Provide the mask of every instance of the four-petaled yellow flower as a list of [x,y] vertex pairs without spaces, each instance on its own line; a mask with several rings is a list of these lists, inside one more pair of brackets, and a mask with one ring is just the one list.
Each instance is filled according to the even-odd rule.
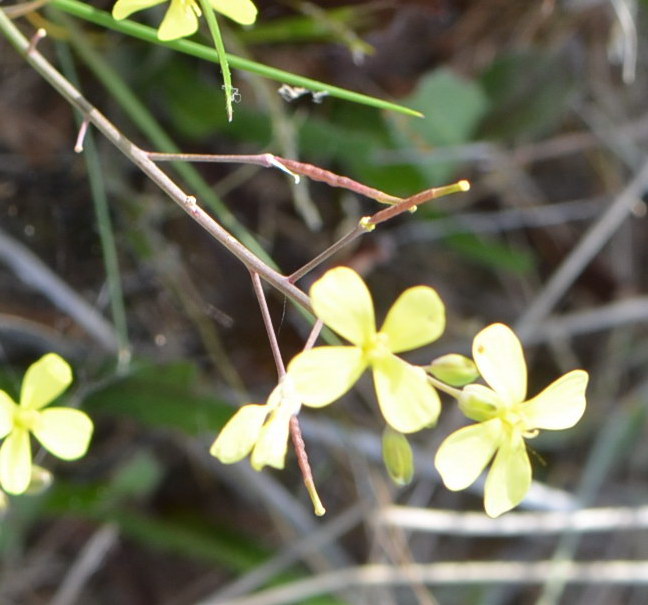
[[[198,17],[202,16],[197,0],[170,0],[170,5],[158,30],[158,38],[163,41],[168,41],[192,35],[198,30]],[[209,0],[209,4],[218,12],[241,24],[250,25],[256,20],[257,9],[251,0]],[[163,3],[168,0],[118,0],[114,6],[112,12],[113,17],[118,20],[123,19],[138,11]]]
[[28,368],[22,384],[19,405],[6,393],[0,390],[0,438],[5,438],[0,449],[0,487],[10,494],[23,494],[29,486],[32,475],[32,460],[30,440],[30,432],[50,452],[61,459],[74,460],[83,456],[87,450],[93,429],[92,421],[85,413],[75,409],[60,407],[44,408],[61,394],[72,383],[72,371],[66,361],[56,354],[51,353],[44,356]]
[[251,453],[251,465],[256,470],[260,470],[266,465],[283,470],[287,449],[290,419],[299,412],[301,405],[291,379],[285,375],[272,392],[265,405],[249,404],[240,408],[223,428],[210,449],[211,454],[225,464],[237,463]]
[[382,414],[389,425],[399,432],[410,433],[434,424],[440,412],[440,402],[437,392],[430,384],[423,368],[413,366],[394,355],[426,345],[439,338],[445,327],[445,309],[436,292],[430,287],[418,286],[405,290],[390,309],[380,331],[376,331],[373,302],[370,293],[362,279],[355,271],[346,267],[338,267],[329,271],[312,286],[310,293],[313,308],[318,318],[350,342],[354,346],[324,346],[305,351],[296,356],[288,366],[288,375],[292,377],[302,403],[312,407],[319,407],[329,404],[346,393],[368,367],[372,369],[376,394]]
[[554,382],[534,398],[525,401],[527,390],[527,370],[520,342],[511,329],[501,324],[493,324],[478,333],[473,342],[473,357],[480,374],[489,386],[471,385],[464,387],[459,403],[464,414],[479,423],[460,429],[446,438],[437,452],[435,464],[447,488],[454,491],[465,489],[475,481],[494,456],[493,462],[486,479],[484,504],[486,513],[493,518],[513,508],[522,501],[531,484],[531,467],[524,439],[535,437],[540,429],[561,430],[574,426],[582,416],[586,407],[585,392],[589,375],[583,370],[571,371]]

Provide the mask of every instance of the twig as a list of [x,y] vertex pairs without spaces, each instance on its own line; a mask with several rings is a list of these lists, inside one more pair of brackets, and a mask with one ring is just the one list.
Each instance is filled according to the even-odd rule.
[[528,336],[537,330],[540,324],[565,292],[576,279],[591,260],[601,249],[629,215],[638,201],[648,188],[648,161],[646,161],[632,180],[618,196],[609,208],[589,230],[548,281],[540,293],[516,323],[516,330],[521,338]]
[[9,266],[20,279],[49,298],[52,303],[72,318],[90,334],[98,344],[108,351],[113,352],[118,352],[118,340],[113,326],[91,305],[82,298],[35,255],[19,242],[0,230],[0,261]]
[[26,55],[29,45],[26,39],[0,9],[0,29],[12,45],[24,55],[27,62],[71,104],[75,107],[112,143],[137,166],[163,191],[204,229],[224,246],[248,268],[257,272],[262,278],[288,297],[310,311],[310,304],[307,296],[284,276],[270,267],[251,252],[202,209],[198,205],[195,197],[188,195],[149,158],[147,153],[128,139],[61,74],[36,50]]
[[362,503],[354,505],[328,522],[323,524],[316,530],[297,541],[291,543],[282,551],[267,561],[257,566],[248,573],[238,578],[212,595],[200,601],[197,605],[214,605],[223,601],[252,591],[266,583],[294,562],[302,558],[305,554],[321,552],[323,546],[331,543],[340,536],[345,534],[363,521],[367,512],[367,506]]
[[279,380],[285,375],[285,368],[277,338],[272,321],[264,291],[258,273],[251,271],[250,273],[254,291],[257,299],[272,353],[276,367]]
[[494,536],[498,537],[528,535],[543,535],[562,532],[566,530],[579,533],[627,530],[640,530],[648,528],[648,505],[636,507],[620,507],[594,508],[571,511],[513,512],[496,519],[489,518],[482,513],[471,513],[397,506],[389,506],[376,512],[373,519],[375,523],[396,526],[402,529],[459,536]]
[[[467,562],[453,561],[430,564],[415,564],[399,567],[378,564],[347,568],[323,574],[264,591],[248,597],[223,601],[220,605],[288,605],[292,603],[302,603],[312,597],[333,592],[343,588],[358,587],[409,586],[414,581],[429,585],[449,585],[498,584],[519,585],[538,584],[544,581],[552,571],[551,561],[525,562],[495,561],[485,562]],[[648,561],[611,560],[580,563],[570,563],[565,570],[569,582],[592,585],[610,584],[615,585],[648,585]]]
[[118,532],[116,525],[104,525],[93,534],[79,553],[74,563],[65,576],[59,588],[51,601],[49,605],[73,605],[79,598],[84,586],[90,578],[102,565],[107,555],[117,542]]

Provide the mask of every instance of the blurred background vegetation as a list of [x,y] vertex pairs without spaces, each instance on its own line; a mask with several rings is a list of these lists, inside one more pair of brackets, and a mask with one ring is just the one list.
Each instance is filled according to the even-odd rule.
[[[144,604],[233,603],[233,598],[283,585],[285,593],[264,592],[246,603],[397,604],[646,603],[645,573],[618,585],[597,585],[597,577],[565,586],[549,571],[532,583],[524,565],[507,578],[426,585],[407,565],[454,562],[457,575],[474,561],[532,562],[562,559],[645,561],[647,540],[639,515],[627,527],[583,535],[532,526],[525,536],[462,536],[462,517],[422,531],[379,520],[390,505],[480,512],[481,492],[451,493],[441,487],[432,460],[440,440],[463,421],[450,405],[437,429],[414,435],[418,474],[406,489],[391,485],[380,460],[381,427],[369,380],[329,409],[300,415],[313,470],[328,515],[314,518],[292,453],[283,472],[254,473],[246,462],[226,468],[208,455],[209,444],[238,404],[264,401],[276,382],[275,369],[247,271],[99,136],[86,139],[86,154],[73,153],[77,124],[70,106],[0,39],[0,383],[14,395],[25,367],[46,351],[58,351],[75,366],[75,388],[68,398],[95,418],[97,429],[88,457],[72,465],[40,456],[57,479],[42,495],[13,498],[0,527],[0,604]],[[278,94],[279,84],[235,69],[233,76],[240,93],[233,123],[227,124],[217,66],[71,18],[49,6],[16,21],[28,37],[40,25],[49,30],[39,49],[136,143],[149,150],[207,153],[273,153],[310,162],[401,197],[460,178],[471,179],[472,191],[440,200],[386,224],[340,252],[327,266],[347,263],[362,272],[383,312],[402,289],[422,282],[437,288],[449,310],[445,337],[409,358],[422,364],[445,352],[468,352],[475,332],[496,320],[516,326],[526,343],[532,394],[569,369],[583,367],[591,373],[587,414],[574,430],[543,435],[532,443],[536,487],[521,508],[543,512],[598,506],[640,508],[647,500],[648,441],[646,435],[648,332],[648,275],[644,193],[648,186],[645,151],[648,128],[644,2],[632,0],[458,0],[344,1],[258,0],[259,22],[247,31],[220,20],[230,53],[420,110],[425,120],[309,93],[289,101]],[[267,253],[286,274],[300,267],[377,207],[374,202],[306,180],[296,186],[285,174],[257,167],[214,164],[164,167],[234,234]],[[268,294],[285,357],[298,351],[309,329],[305,321],[280,295]],[[387,564],[406,570],[402,581],[359,580],[362,565]],[[139,12],[137,19],[157,27],[160,11]],[[340,568],[360,572],[328,584]],[[326,266],[299,282],[305,291]],[[297,592],[305,579],[315,583],[311,592]],[[111,237],[116,241],[117,258],[109,255]],[[91,3],[110,11],[110,1]]]

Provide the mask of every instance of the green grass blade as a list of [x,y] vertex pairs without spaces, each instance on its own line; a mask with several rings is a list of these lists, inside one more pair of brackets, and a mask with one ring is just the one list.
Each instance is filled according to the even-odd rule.
[[[77,0],[52,0],[51,5],[75,16],[94,23],[141,39],[150,43],[158,44],[215,63],[219,62],[218,54],[215,49],[195,42],[184,39],[163,42],[159,40],[155,29],[129,20],[117,21],[109,14]],[[403,106],[294,74],[233,55],[227,55],[229,65],[286,84],[303,87],[316,92],[325,92],[334,97],[361,104],[417,117],[424,117],[420,112]]]
[[232,98],[233,93],[230,69],[229,70],[228,56],[225,50],[222,38],[216,17],[213,9],[207,0],[200,0],[201,7],[206,19],[217,53],[223,78],[226,102],[226,110],[229,122],[231,122],[233,117]]

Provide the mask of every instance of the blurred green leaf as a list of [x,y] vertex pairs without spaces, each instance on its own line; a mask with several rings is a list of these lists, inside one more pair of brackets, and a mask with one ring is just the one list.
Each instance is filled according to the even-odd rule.
[[557,126],[569,110],[569,102],[575,91],[575,82],[570,73],[568,64],[560,57],[530,51],[525,53],[511,54],[499,57],[482,76],[481,82],[490,100],[490,111],[482,124],[481,131],[485,137],[494,139],[515,140],[536,138],[547,133]]
[[486,266],[491,269],[508,271],[514,273],[523,274],[532,269],[535,263],[533,256],[530,252],[513,249],[496,241],[479,238],[471,234],[457,234],[449,236],[446,240],[449,246],[467,258],[479,264]]
[[[402,147],[409,149],[415,148],[424,153],[430,153],[439,148],[459,145],[470,141],[480,120],[485,114],[488,108],[488,100],[479,83],[469,81],[444,68],[440,68],[422,78],[413,94],[403,101],[425,114],[425,119],[421,122],[408,124],[393,115],[391,120],[395,137]],[[452,175],[458,164],[454,161],[440,161],[420,168],[433,185],[442,184]]]
[[112,382],[88,395],[84,401],[84,409],[90,413],[103,412],[109,414],[130,417],[146,425],[180,430],[190,435],[197,435],[206,431],[215,431],[222,427],[233,411],[231,407],[216,397],[202,393],[198,386],[198,374],[195,366],[187,362],[177,362],[161,366],[141,366],[125,377],[116,379]]

